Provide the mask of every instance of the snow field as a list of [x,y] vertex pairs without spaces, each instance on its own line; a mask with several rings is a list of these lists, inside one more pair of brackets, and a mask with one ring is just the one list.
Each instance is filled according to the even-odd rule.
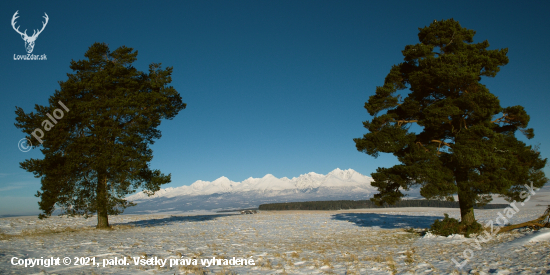
[[[182,215],[122,215],[109,218],[114,230],[95,230],[96,219],[54,217],[41,221],[34,217],[0,218],[0,274],[28,274],[44,272],[43,274],[220,274],[443,274],[466,274],[470,273],[491,274],[546,274],[550,269],[550,245],[547,239],[526,231],[500,234],[486,243],[481,243],[482,250],[472,248],[472,240],[461,236],[443,237],[421,237],[417,234],[405,232],[404,228],[426,228],[436,219],[442,219],[444,212],[455,218],[459,217],[459,209],[408,208],[337,211],[266,211],[252,215],[217,214],[192,216]],[[12,256],[21,259],[47,257],[96,257],[96,261],[127,258],[130,265],[102,266],[77,266],[71,265],[23,267],[11,265]],[[186,265],[170,266],[150,265],[133,265],[133,256],[145,259],[197,259],[224,259],[241,258],[254,260],[254,266]],[[544,212],[544,207],[523,208],[509,222],[516,223],[534,219]],[[452,263],[451,258],[462,261],[464,249],[473,249],[474,254],[464,269],[459,269]],[[476,210],[476,217],[481,221],[494,220],[501,209],[488,210]],[[541,240],[536,243],[521,241],[533,235]]]

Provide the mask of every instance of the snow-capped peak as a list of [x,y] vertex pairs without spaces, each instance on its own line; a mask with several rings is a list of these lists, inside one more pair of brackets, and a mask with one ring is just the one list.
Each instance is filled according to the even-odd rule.
[[337,168],[326,175],[319,174],[312,172],[295,177],[291,179],[284,177],[280,179],[271,174],[267,174],[261,178],[249,178],[241,182],[234,182],[223,176],[211,182],[199,180],[188,186],[184,186],[173,188],[160,189],[153,197],[147,197],[144,193],[139,193],[128,197],[129,200],[145,200],[151,198],[167,197],[168,198],[183,195],[203,195],[233,193],[255,191],[264,194],[267,192],[280,192],[284,191],[295,192],[300,192],[322,188],[350,188],[367,192],[373,188],[370,185],[372,178],[363,175],[351,169],[343,170]]

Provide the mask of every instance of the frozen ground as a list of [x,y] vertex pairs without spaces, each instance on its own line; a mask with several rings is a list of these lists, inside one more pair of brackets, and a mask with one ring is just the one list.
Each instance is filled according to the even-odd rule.
[[[524,231],[498,235],[492,240],[477,246],[473,240],[458,236],[448,238],[423,236],[403,231],[405,227],[425,228],[446,213],[455,218],[459,216],[459,209],[413,208],[396,208],[340,211],[307,211],[263,212],[253,215],[220,214],[170,215],[123,215],[109,218],[114,230],[95,230],[96,219],[54,217],[41,221],[34,217],[16,217],[0,219],[0,228],[4,234],[0,236],[0,274],[223,274],[380,274],[465,274],[478,272],[482,274],[550,274],[550,256],[549,231],[536,233]],[[11,265],[12,257],[20,259],[61,258],[70,257],[71,265],[25,267]],[[220,265],[202,266],[200,260],[214,257],[230,259],[234,257],[255,260],[255,266],[226,266]],[[522,209],[508,222],[517,223],[534,219],[544,212],[544,206]],[[476,217],[481,221],[496,220],[499,210],[476,210]],[[146,259],[167,259],[167,265],[134,265],[134,257]],[[102,267],[103,259],[115,259],[127,258],[128,265]],[[170,259],[197,259],[198,265],[181,265],[169,267]],[[75,257],[95,257],[96,266],[74,265]],[[461,269],[457,268],[451,258],[462,264],[466,248],[470,261]],[[529,242],[533,239],[539,242]]]

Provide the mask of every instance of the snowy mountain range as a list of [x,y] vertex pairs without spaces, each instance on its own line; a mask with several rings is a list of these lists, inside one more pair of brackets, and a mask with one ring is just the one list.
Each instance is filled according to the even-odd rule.
[[124,213],[133,214],[164,212],[181,212],[199,210],[210,210],[252,208],[264,203],[324,200],[364,200],[370,198],[371,194],[377,193],[376,188],[371,186],[372,178],[361,174],[352,169],[342,170],[337,168],[326,175],[319,174],[312,172],[290,179],[286,177],[280,178],[268,174],[261,178],[249,178],[241,182],[234,182],[225,177],[221,177],[211,182],[199,180],[188,186],[162,189],[156,192],[154,196],[149,197],[143,192],[127,197],[128,200],[136,202],[137,206],[126,209]]

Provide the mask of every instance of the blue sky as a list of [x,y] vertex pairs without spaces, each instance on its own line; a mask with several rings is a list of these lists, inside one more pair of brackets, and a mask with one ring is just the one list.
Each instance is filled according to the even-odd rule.
[[[363,105],[383,81],[392,65],[402,61],[401,51],[406,45],[418,43],[418,28],[429,25],[433,20],[454,18],[464,27],[478,31],[474,42],[489,41],[492,49],[508,47],[510,61],[495,78],[481,80],[501,101],[502,106],[523,105],[531,117],[530,127],[535,128],[535,138],[527,144],[541,143],[542,156],[548,157],[550,153],[547,107],[550,97],[547,81],[550,75],[550,20],[546,19],[550,4],[545,1],[522,3],[515,1],[484,2],[470,1],[262,1],[1,1],[0,6],[0,37],[3,45],[0,49],[0,73],[2,80],[0,107],[0,215],[38,213],[37,199],[33,196],[40,187],[40,180],[19,167],[19,163],[29,158],[43,158],[38,149],[23,154],[16,144],[25,135],[15,127],[15,105],[30,113],[35,104],[44,105],[70,71],[70,61],[83,59],[85,51],[95,42],[106,42],[112,50],[124,45],[139,51],[136,69],[146,71],[150,62],[174,67],[172,84],[188,105],[175,119],[163,122],[160,127],[163,135],[152,147],[155,156],[150,166],[172,176],[172,182],[164,187],[188,185],[197,180],[211,181],[223,176],[235,181],[272,174],[278,177],[294,177],[310,172],[326,174],[336,168],[353,169],[368,176],[379,167],[391,167],[397,162],[392,155],[383,155],[377,159],[356,151],[353,139],[366,133],[361,122],[370,118]],[[44,12],[49,16],[49,23],[37,39],[33,54],[46,54],[47,61],[15,61],[12,56],[25,54],[24,42],[10,24],[14,11],[19,11],[18,26],[29,34],[42,27]]]

